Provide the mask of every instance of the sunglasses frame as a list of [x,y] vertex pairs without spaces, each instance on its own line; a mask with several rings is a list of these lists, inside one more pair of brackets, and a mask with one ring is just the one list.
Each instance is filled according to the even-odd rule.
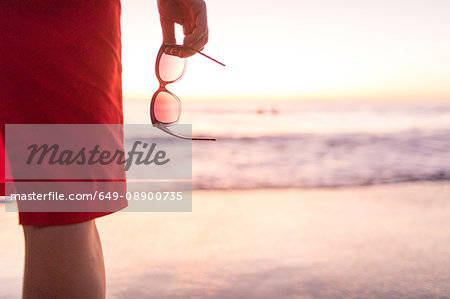
[[[159,73],[159,67],[161,58],[163,54],[170,55],[164,52],[169,47],[178,47],[187,49],[193,51],[202,55],[224,66],[224,64],[218,61],[199,51],[187,46],[180,45],[167,43],[163,43],[160,48],[156,59],[155,68],[155,73],[160,85],[157,91],[153,94],[150,105],[150,115],[151,121],[153,126],[159,129],[172,136],[187,140],[212,141],[216,141],[216,138],[204,137],[189,137],[177,134],[168,128],[170,126],[178,123],[182,112],[182,107],[180,99],[173,93],[166,89],[166,85],[179,81],[184,75],[187,67],[187,58],[179,57],[186,60],[184,62],[184,67],[182,73],[179,77],[174,80],[170,81],[166,81],[162,79]],[[178,106],[178,115],[176,120],[172,122],[168,123],[162,122],[157,119],[155,115],[155,103],[157,97],[162,91],[169,94],[177,100]]]

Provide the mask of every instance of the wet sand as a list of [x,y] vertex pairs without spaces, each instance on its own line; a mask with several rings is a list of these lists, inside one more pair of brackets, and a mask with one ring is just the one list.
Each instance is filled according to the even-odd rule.
[[[194,191],[193,213],[120,213],[97,220],[103,242],[108,278],[108,298],[370,298],[437,298],[450,297],[450,182],[411,183],[351,188],[300,190],[296,189],[233,191]],[[0,259],[0,298],[18,298],[20,293],[23,251],[23,238],[15,213],[0,213],[0,237],[2,248]]]

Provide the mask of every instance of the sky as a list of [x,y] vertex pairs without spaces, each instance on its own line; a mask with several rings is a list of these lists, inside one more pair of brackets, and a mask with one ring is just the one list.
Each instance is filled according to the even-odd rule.
[[[325,99],[376,100],[450,100],[450,36],[449,0],[411,0],[407,1],[389,0],[366,1],[362,0],[317,0],[313,1],[293,0],[268,1],[264,0],[206,0],[208,9],[210,36],[205,53],[227,64],[225,68],[198,55],[189,59],[185,77],[167,88],[184,99],[270,99],[312,100]],[[162,40],[156,0],[122,0],[123,85],[125,99],[149,99],[159,86],[154,73],[155,58]]]

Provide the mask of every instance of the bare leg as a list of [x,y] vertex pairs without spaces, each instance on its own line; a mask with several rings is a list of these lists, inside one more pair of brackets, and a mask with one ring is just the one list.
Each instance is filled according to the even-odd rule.
[[23,288],[23,299],[58,298],[77,298],[90,299],[105,298],[105,272],[102,248],[95,221],[96,220],[70,225],[38,227],[34,226],[23,226],[25,238],[25,266]]

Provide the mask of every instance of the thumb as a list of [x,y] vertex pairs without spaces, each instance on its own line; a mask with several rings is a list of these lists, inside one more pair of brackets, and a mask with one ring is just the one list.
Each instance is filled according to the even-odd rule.
[[175,25],[173,21],[161,17],[160,21],[162,30],[163,42],[164,43],[171,43],[175,44],[176,42],[175,29]]

